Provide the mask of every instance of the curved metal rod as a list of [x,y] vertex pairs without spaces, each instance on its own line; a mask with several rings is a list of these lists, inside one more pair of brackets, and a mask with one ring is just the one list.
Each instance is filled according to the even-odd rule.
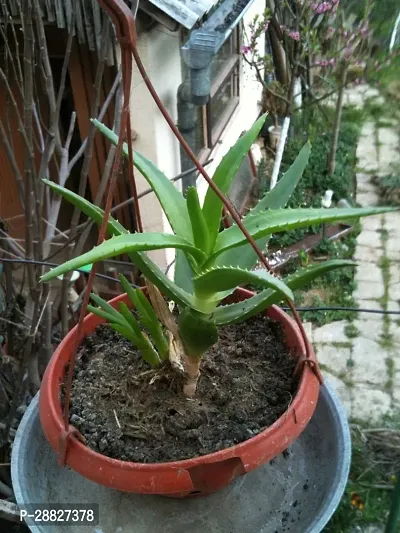
[[[145,83],[151,95],[163,116],[188,156],[227,210],[246,238],[267,270],[272,273],[271,267],[256,243],[243,224],[240,217],[230,202],[218,188],[198,160],[169,115],[149,79],[136,47],[137,36],[134,16],[123,0],[98,0],[99,5],[105,10],[112,20],[115,27],[117,38],[121,46],[122,58],[122,71],[124,102],[121,119],[119,138],[111,176],[104,214],[99,233],[98,245],[104,240],[110,214],[113,196],[119,170],[123,143],[126,133],[128,138],[130,183],[134,195],[138,219],[138,227],[141,227],[136,187],[133,172],[133,153],[131,142],[130,108],[129,108],[132,73],[132,54]],[[61,435],[59,447],[59,461],[61,465],[65,466],[69,439],[73,436],[81,438],[75,427],[69,425],[70,396],[78,346],[82,336],[83,328],[83,321],[86,313],[97,265],[93,264],[88,281],[77,327],[77,331],[69,365],[65,390],[64,415],[64,430]],[[301,369],[304,363],[308,363],[322,384],[322,378],[318,366],[311,360],[311,349],[302,322],[293,302],[287,300],[288,305],[292,312],[304,342],[305,352],[299,356],[297,370]]]

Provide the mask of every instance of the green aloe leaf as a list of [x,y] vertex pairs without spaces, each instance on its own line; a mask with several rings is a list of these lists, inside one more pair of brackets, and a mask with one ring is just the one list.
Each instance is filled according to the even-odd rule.
[[[274,210],[284,208],[289,200],[299,181],[308,163],[311,149],[311,145],[308,141],[303,147],[289,169],[283,175],[274,188],[266,193],[265,195],[249,214],[255,214],[268,209]],[[221,254],[217,259],[216,264],[219,267],[227,265],[249,270],[257,263],[258,257],[248,242],[238,248],[230,249]],[[270,238],[270,234],[255,241],[261,251],[264,251]],[[225,297],[231,292],[230,291],[224,294]]]
[[200,205],[200,203],[197,191],[195,187],[190,187],[187,191],[187,197],[186,195],[188,213],[190,218],[193,235],[193,241],[196,247],[203,251],[207,255],[210,250],[210,239],[208,227]]
[[295,160],[287,171],[281,178],[273,189],[268,191],[249,214],[255,214],[269,209],[274,210],[284,208],[292,195],[308,163],[311,150],[311,146],[310,142],[307,142],[300,151]]
[[199,262],[203,261],[205,257],[203,253],[181,237],[176,236],[172,234],[150,233],[137,233],[125,235],[115,236],[95,247],[90,251],[68,261],[51,270],[42,277],[42,281],[48,281],[71,270],[75,270],[88,263],[94,263],[126,253],[167,248],[177,248],[182,249],[193,255]]
[[119,302],[118,304],[118,308],[121,314],[129,325],[135,336],[141,339],[143,338],[143,334],[137,321],[128,307],[124,302]]
[[271,288],[278,292],[282,298],[288,298],[293,300],[293,294],[289,287],[284,282],[278,278],[265,271],[253,272],[236,268],[226,267],[211,269],[203,273],[194,279],[195,290],[202,295],[213,294],[217,292],[235,288],[242,284],[251,283],[257,284],[261,286]]
[[188,355],[191,357],[201,357],[205,351],[218,341],[218,331],[216,327],[215,322],[210,316],[201,315],[190,309],[183,309],[179,316],[179,331],[183,341],[188,351]]
[[124,289],[127,293],[129,298],[139,315],[139,319],[143,326],[148,330],[157,349],[162,359],[167,359],[169,354],[169,345],[157,316],[152,306],[141,289],[133,289],[126,278],[121,273],[119,276]]
[[194,273],[192,267],[189,262],[184,252],[176,249],[175,261],[174,280],[177,285],[183,290],[193,296],[194,291],[193,282],[193,277]]
[[[150,185],[157,197],[175,234],[183,237],[191,242],[190,221],[184,197],[170,180],[149,160],[137,151],[134,151],[134,165],[141,173]],[[93,118],[92,123],[110,140],[112,144],[117,145],[118,141],[118,136],[103,124],[97,120]],[[126,143],[123,143],[123,154],[128,157],[128,148]]]
[[[150,282],[157,286],[161,292],[181,306],[191,306],[200,311],[203,311],[196,306],[192,295],[178,286],[164,274],[161,270],[145,253],[136,252],[128,254],[132,261]],[[64,198],[80,209],[83,213],[89,217],[96,223],[100,225],[104,216],[104,211],[67,188],[61,187],[53,182],[47,180],[43,180],[48,186]],[[129,235],[129,231],[113,218],[109,217],[107,230],[110,235]]]
[[[224,306],[218,307],[213,314],[216,324],[219,325],[228,324],[245,320],[250,317],[266,309],[272,305],[282,300],[281,295],[272,289],[267,289],[244,301]],[[332,260],[312,266],[297,272],[284,280],[288,287],[292,290],[300,288],[329,271],[334,269],[352,266],[356,266],[356,263],[346,260]]]
[[[93,293],[91,293],[90,297],[95,304],[101,309],[106,316],[102,317],[107,319],[107,320],[119,323],[122,325],[126,325],[126,321],[122,315],[113,307],[101,297]],[[91,308],[92,312],[93,312],[99,316],[102,316],[100,313],[96,312],[96,308]],[[95,311],[92,310],[95,309]]]
[[112,315],[108,313],[102,309],[98,307],[93,306],[89,304],[87,307],[88,312],[92,313],[104,319],[109,323],[114,322],[120,324],[120,325],[125,327],[127,326],[126,322],[121,315],[120,319],[119,317],[118,319],[115,315]]
[[[244,225],[254,239],[258,239],[266,235],[287,230],[305,227],[316,224],[334,222],[344,220],[348,220],[387,212],[393,210],[393,208],[368,208],[330,209],[319,208],[317,209],[284,209],[260,212],[254,215],[248,215],[243,220]],[[235,225],[219,233],[213,255],[217,256],[229,249],[237,247],[247,241],[241,230]]]
[[136,337],[133,332],[130,328],[121,326],[120,324],[113,323],[109,325],[116,331],[129,340],[132,344],[138,348],[144,360],[152,366],[156,367],[160,364],[160,360],[157,353],[152,345],[148,339],[142,334],[141,338]]
[[[265,114],[257,120],[248,132],[244,134],[228,152],[224,157],[218,166],[214,174],[213,180],[215,184],[223,194],[228,193],[234,178],[244,158],[248,153],[251,146],[257,138],[266,118]],[[217,237],[219,230],[223,204],[212,189],[208,188],[204,202],[203,209],[203,213],[209,230],[211,247],[213,247]]]

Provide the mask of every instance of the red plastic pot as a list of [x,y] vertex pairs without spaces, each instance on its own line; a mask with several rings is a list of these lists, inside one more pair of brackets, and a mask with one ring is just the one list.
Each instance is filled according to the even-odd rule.
[[[288,410],[271,426],[252,438],[229,448],[210,454],[186,460],[164,463],[145,464],[121,461],[104,456],[90,449],[74,437],[70,439],[65,463],[74,470],[89,479],[105,486],[123,491],[179,497],[207,494],[221,489],[229,484],[233,479],[254,469],[270,460],[286,449],[303,431],[313,415],[317,403],[319,391],[319,381],[308,365],[304,365],[300,379],[298,390]],[[60,399],[60,388],[70,356],[76,331],[74,327],[59,345],[48,366],[43,379],[40,395],[40,419],[45,434],[54,451],[59,454],[60,437],[63,427],[63,420]],[[303,352],[303,340],[294,321],[278,307],[273,306],[265,312],[271,319],[281,322],[285,331],[286,341],[292,352],[294,357]],[[84,320],[84,336],[90,335],[103,320],[90,313]],[[249,298],[253,293],[240,288],[230,299],[238,301]],[[120,300],[129,303],[127,295],[121,295],[109,302],[115,307]],[[315,359],[314,351],[311,356]]]

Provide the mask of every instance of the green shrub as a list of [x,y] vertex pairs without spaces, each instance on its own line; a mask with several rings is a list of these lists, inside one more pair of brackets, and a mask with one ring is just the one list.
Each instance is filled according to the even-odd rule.
[[[332,131],[323,132],[322,127],[328,128],[325,120],[313,120],[313,124],[310,128],[310,138],[312,146],[312,150],[308,166],[305,171],[302,178],[289,203],[289,207],[321,207],[321,199],[326,190],[330,189],[334,191],[333,199],[334,203],[343,198],[351,201],[354,195],[355,189],[356,148],[360,132],[361,113],[353,108],[346,108],[343,114],[336,159],[336,168],[333,176],[328,175],[328,159],[332,137]],[[301,240],[306,236],[321,231],[320,226],[314,226],[306,230],[300,229],[275,235],[271,240],[270,246],[277,249],[283,248]],[[290,139],[285,151],[282,164],[282,172],[286,171],[294,160],[299,150],[308,137],[298,134]],[[327,110],[328,116],[332,114],[330,109]]]

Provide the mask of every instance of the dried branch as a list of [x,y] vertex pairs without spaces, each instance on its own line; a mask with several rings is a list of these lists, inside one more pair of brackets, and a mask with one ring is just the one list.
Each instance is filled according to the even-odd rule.
[[[121,81],[121,72],[118,72],[110,91],[96,119],[101,122],[102,121],[109,106],[116,92]],[[74,166],[84,153],[90,138],[90,132],[89,137],[84,140],[81,146],[77,152],[71,160],[69,164],[69,171],[71,171]],[[97,111],[96,109],[96,113],[92,113],[92,116],[96,116]],[[96,81],[95,86],[96,88]]]
[[[23,17],[24,25],[24,125],[24,129],[26,137],[25,158],[25,223],[26,255],[26,259],[30,260],[34,260],[33,237],[33,217],[32,200],[33,182],[32,169],[34,164],[33,141],[32,107],[33,105],[33,67],[32,63],[33,43],[32,5],[31,0],[27,0],[24,7]],[[37,301],[35,270],[33,265],[27,265],[28,273],[29,289],[33,299]]]
[[14,152],[7,137],[7,136],[2,122],[0,118],[0,138],[7,154],[8,159],[14,175],[18,189],[19,197],[22,206],[24,209],[24,200],[25,192],[24,183],[16,160]]
[[[93,117],[97,115],[100,100],[101,90],[101,85],[106,61],[107,47],[110,28],[110,20],[106,18],[103,25],[101,37],[101,46],[94,84],[94,98],[91,108],[91,116]],[[91,123],[87,140],[81,145],[81,151],[83,145],[84,158],[81,171],[78,193],[82,198],[85,194],[90,166],[93,153],[94,139],[96,130],[95,126]],[[63,337],[68,332],[68,308],[63,304],[61,311],[61,329]],[[71,222],[70,235],[73,239],[76,235],[80,212],[78,208],[75,207]],[[68,287],[70,275],[63,277],[61,289],[61,302],[68,302]],[[71,258],[72,250],[72,246],[67,253],[67,259]],[[111,101],[110,94],[105,101]]]

